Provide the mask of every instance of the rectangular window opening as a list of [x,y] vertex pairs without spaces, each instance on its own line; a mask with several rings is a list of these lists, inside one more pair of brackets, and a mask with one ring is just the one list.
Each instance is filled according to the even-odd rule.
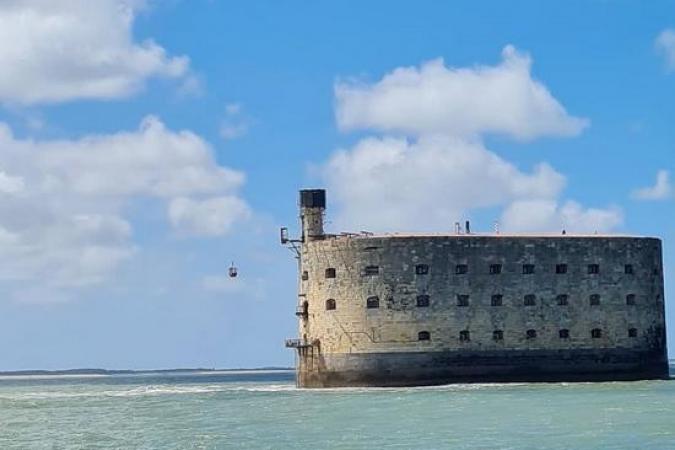
[[536,304],[536,296],[533,294],[529,294],[524,296],[524,305],[527,306],[535,306]]
[[372,276],[379,275],[379,266],[374,265],[370,265],[365,267],[364,271],[364,275],[368,276]]
[[425,275],[429,273],[429,266],[426,264],[420,264],[416,265],[415,271],[417,275]]
[[418,295],[416,301],[416,306],[419,307],[429,307],[430,303],[430,299],[429,295]]
[[455,274],[460,275],[467,274],[468,272],[468,265],[464,264],[457,264],[455,267]]

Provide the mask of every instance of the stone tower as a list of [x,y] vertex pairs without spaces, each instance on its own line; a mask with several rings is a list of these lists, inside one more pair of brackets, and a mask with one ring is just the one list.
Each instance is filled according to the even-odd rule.
[[302,242],[308,242],[316,240],[320,240],[324,238],[323,220],[326,204],[326,199],[325,190],[321,189],[307,189],[300,191],[300,215],[302,227]]

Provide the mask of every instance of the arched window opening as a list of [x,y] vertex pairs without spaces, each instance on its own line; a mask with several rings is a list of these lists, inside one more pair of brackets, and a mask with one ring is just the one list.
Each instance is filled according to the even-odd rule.
[[457,306],[462,307],[468,307],[469,305],[469,295],[463,294],[458,294],[457,297]]
[[569,330],[567,329],[562,329],[560,330],[559,331],[559,338],[562,339],[569,339]]
[[426,331],[420,331],[418,334],[418,341],[429,341],[430,339],[430,332]]
[[496,294],[491,296],[491,306],[502,306],[503,302],[503,296],[500,294]]
[[459,334],[459,338],[460,342],[469,342],[470,340],[470,331],[468,330],[461,330]]
[[536,304],[536,296],[533,294],[529,294],[524,296],[524,305],[527,306],[535,306]]
[[376,296],[372,296],[367,298],[366,305],[368,309],[375,309],[379,308],[379,297]]
[[534,339],[537,337],[537,333],[536,330],[532,329],[530,329],[526,331],[526,338],[529,339]]
[[336,308],[336,300],[331,298],[326,300],[325,309],[328,310],[335,310]]
[[308,280],[309,277],[308,272],[309,271],[303,271],[302,274],[301,279],[304,281]]

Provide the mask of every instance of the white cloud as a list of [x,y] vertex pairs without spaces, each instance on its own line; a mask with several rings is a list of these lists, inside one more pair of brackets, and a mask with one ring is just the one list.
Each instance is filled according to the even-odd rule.
[[467,136],[488,133],[499,133],[523,139],[554,135],[567,136],[579,134],[588,124],[588,120],[570,116],[544,85],[531,78],[531,57],[518,52],[511,46],[506,46],[502,52],[503,60],[498,66],[481,66],[469,68],[450,68],[445,66],[442,59],[433,60],[416,67],[397,68],[376,83],[340,82],[335,87],[337,121],[340,128],[346,130],[363,128],[399,132],[414,135],[438,133],[460,136]]
[[504,210],[500,222],[501,229],[505,231],[521,231],[525,232],[550,231],[584,232],[589,233],[610,231],[620,225],[623,221],[623,214],[619,208],[613,207],[604,209],[592,208],[585,209],[578,202],[568,201],[561,205],[555,199],[516,200]]
[[669,70],[675,70],[675,29],[667,28],[658,35],[655,41],[655,46],[657,50],[665,59],[666,65]]
[[632,193],[632,197],[639,200],[663,200],[672,197],[673,193],[673,188],[670,181],[670,173],[666,170],[658,170],[656,177],[656,181],[654,186],[641,188],[636,190]]
[[[16,139],[7,126],[0,123],[0,279],[28,283],[39,279],[41,286],[69,287],[89,285],[106,280],[122,262],[131,257],[136,250],[125,206],[135,199],[156,199],[167,202],[167,220],[180,231],[193,232],[203,231],[212,235],[225,233],[238,221],[245,220],[250,212],[245,202],[236,194],[244,181],[244,174],[216,164],[211,147],[202,139],[190,131],[171,131],[156,117],[146,117],[137,130],[110,134],[86,136],[75,140],[40,141]],[[175,214],[175,204],[189,205],[183,209],[196,214],[194,219]]]
[[147,116],[137,131],[98,136],[89,136],[76,141],[57,141],[38,144],[40,151],[34,164],[40,173],[49,174],[44,181],[52,189],[63,189],[83,195],[101,195],[112,196],[145,195],[163,197],[221,193],[238,188],[245,181],[242,173],[216,165],[210,146],[198,136],[188,131],[172,132],[155,116]]
[[522,172],[513,165],[483,147],[481,143],[446,137],[423,137],[414,144],[399,138],[368,138],[361,141],[353,149],[336,152],[324,167],[324,173],[331,195],[341,207],[335,225],[344,229],[352,229],[365,226],[378,230],[415,229],[451,229],[454,222],[462,217],[465,211],[475,208],[499,206],[518,198],[555,198],[565,185],[565,178],[546,164],[540,164],[530,173]]
[[22,177],[10,176],[5,173],[0,171],[0,194],[14,194],[23,190],[24,188],[24,181]]
[[566,183],[565,177],[546,163],[539,163],[526,172],[485,147],[482,138],[484,134],[500,133],[519,139],[530,139],[542,136],[566,136],[579,134],[589,121],[570,116],[543,84],[531,78],[531,59],[508,45],[503,52],[503,62],[493,67],[447,68],[440,59],[425,63],[419,68],[397,68],[374,84],[338,83],[335,88],[337,125],[344,130],[360,128],[386,132],[390,136],[363,138],[350,149],[338,150],[321,168],[321,174],[335,203],[334,226],[340,229],[383,231],[412,230],[452,230],[453,223],[482,208],[504,208],[502,230],[559,230],[563,224],[569,224],[570,231],[605,231],[620,225],[622,221],[621,211],[615,208],[587,209],[575,202],[559,200]]
[[225,116],[221,122],[219,131],[222,138],[226,140],[232,140],[246,135],[250,126],[250,122],[247,118],[243,116],[243,109],[240,103],[230,103],[225,106]]
[[214,197],[206,200],[194,200],[182,197],[172,200],[169,206],[169,218],[174,227],[186,233],[195,235],[216,236],[225,234],[230,230],[236,221],[245,219],[250,216],[250,209],[244,201],[235,196]]
[[132,33],[134,17],[146,2],[139,0],[7,0],[0,3],[0,73],[0,102],[21,104],[52,103],[78,99],[111,99],[129,96],[142,88],[146,80],[151,77],[178,78],[188,74],[189,62],[187,57],[170,57],[162,47],[150,40],[135,43]]

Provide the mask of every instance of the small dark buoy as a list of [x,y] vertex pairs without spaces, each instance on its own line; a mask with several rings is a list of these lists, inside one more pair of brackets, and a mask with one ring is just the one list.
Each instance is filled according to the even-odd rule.
[[228,269],[228,273],[231,278],[233,278],[237,277],[238,273],[237,269],[234,264],[233,262],[232,264]]

